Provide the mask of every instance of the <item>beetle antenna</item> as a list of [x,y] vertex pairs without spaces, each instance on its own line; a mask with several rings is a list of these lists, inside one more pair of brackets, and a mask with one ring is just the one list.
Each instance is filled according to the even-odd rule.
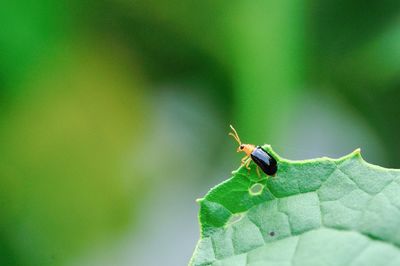
[[242,144],[240,142],[234,134],[230,132],[230,133],[227,134],[231,136],[240,144],[238,145]]
[[241,145],[241,141],[238,134],[232,125],[230,125],[230,127],[234,133],[230,132],[228,135],[232,136],[239,144],[240,145]]

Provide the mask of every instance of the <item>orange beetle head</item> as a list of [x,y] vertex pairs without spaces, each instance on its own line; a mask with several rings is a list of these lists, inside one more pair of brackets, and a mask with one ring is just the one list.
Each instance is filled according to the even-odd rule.
[[238,147],[237,152],[245,152],[248,157],[251,153],[252,153],[255,148],[255,146],[251,144],[242,144]]
[[238,142],[239,146],[237,149],[237,152],[245,152],[248,157],[251,154],[255,148],[255,146],[251,144],[242,144],[240,139],[236,131],[232,125],[230,125],[231,128],[233,132],[230,132],[229,135],[231,136]]

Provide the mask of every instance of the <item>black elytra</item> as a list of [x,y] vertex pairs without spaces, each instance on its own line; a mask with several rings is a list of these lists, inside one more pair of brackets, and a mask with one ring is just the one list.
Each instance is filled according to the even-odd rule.
[[272,176],[277,172],[277,161],[266,151],[260,146],[257,146],[251,154],[251,157],[254,162],[262,169],[265,174]]

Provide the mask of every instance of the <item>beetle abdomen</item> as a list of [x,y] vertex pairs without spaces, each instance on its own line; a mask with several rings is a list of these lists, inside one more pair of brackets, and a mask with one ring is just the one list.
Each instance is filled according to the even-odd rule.
[[265,173],[268,175],[274,175],[277,171],[277,161],[266,151],[259,146],[257,146],[251,154],[252,159],[263,171]]

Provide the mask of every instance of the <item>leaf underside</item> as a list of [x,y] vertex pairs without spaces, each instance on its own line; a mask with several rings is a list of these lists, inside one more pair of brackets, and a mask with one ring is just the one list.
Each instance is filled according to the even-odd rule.
[[267,178],[264,174],[260,179],[255,172],[256,165],[251,162],[251,170],[240,167],[231,178],[210,190],[204,198],[199,200],[200,206],[200,219],[201,236],[190,263],[194,266],[207,265],[219,266],[294,265],[400,265],[400,170],[382,168],[366,163],[362,158],[359,150],[339,159],[322,158],[304,161],[289,161],[278,156],[269,145],[263,147],[278,160],[278,171],[276,176]]

